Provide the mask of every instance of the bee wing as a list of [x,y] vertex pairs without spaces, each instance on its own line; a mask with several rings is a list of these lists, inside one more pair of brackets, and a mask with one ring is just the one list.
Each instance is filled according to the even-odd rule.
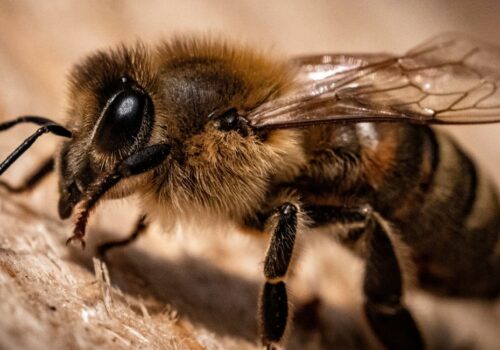
[[369,55],[323,55],[298,58],[292,61],[298,68],[295,88],[283,96],[262,105],[249,113],[247,117],[249,124],[257,128],[283,128],[322,123],[376,121],[406,121],[415,123],[456,124],[496,122],[500,121],[500,49],[462,36],[449,34],[439,36],[411,50],[403,56],[392,56],[383,54]]

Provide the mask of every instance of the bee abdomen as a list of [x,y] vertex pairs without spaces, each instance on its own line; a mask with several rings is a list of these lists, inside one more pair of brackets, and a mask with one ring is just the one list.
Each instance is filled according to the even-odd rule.
[[412,202],[406,202],[407,215],[398,222],[403,240],[408,244],[417,269],[417,276],[421,286],[448,295],[471,296],[485,296],[496,295],[500,290],[500,256],[498,247],[500,227],[500,208],[496,189],[491,180],[476,165],[472,158],[447,135],[428,128],[427,141],[430,146],[422,148],[420,195],[413,196]]

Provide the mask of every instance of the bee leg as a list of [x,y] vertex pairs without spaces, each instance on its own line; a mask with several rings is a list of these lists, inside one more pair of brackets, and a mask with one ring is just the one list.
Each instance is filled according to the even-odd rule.
[[146,215],[141,215],[137,221],[131,234],[126,238],[122,240],[111,241],[100,244],[96,249],[97,256],[103,260],[106,260],[107,254],[109,250],[119,247],[123,247],[128,245],[134,242],[140,235],[146,231],[148,224],[146,221]]
[[367,253],[363,287],[366,300],[364,304],[364,311],[367,319],[372,329],[380,341],[389,349],[424,349],[424,343],[415,321],[401,300],[403,291],[402,271],[386,228],[375,214],[372,214],[367,222],[366,232],[367,246]]
[[267,349],[276,349],[275,345],[281,341],[284,335],[289,316],[288,301],[285,279],[293,255],[293,251],[298,223],[298,206],[291,203],[284,203],[272,212],[270,219],[278,218],[277,220],[266,255],[264,263],[264,273],[266,280],[261,296],[260,311],[262,341]]
[[416,323],[402,301],[403,288],[402,271],[389,236],[388,228],[370,206],[363,206],[352,208],[329,206],[312,206],[303,208],[314,222],[313,225],[336,224],[341,224],[351,228],[347,237],[342,238],[346,243],[364,238],[366,243],[365,267],[363,288],[365,297],[364,312],[372,330],[380,341],[389,349],[424,349],[424,343]]
[[142,174],[160,166],[170,153],[171,146],[168,144],[155,144],[148,146],[124,159],[116,165],[113,171],[97,179],[89,188],[84,198],[80,203],[80,212],[75,224],[72,236],[67,239],[66,244],[70,244],[73,240],[81,243],[82,249],[86,248],[84,238],[89,217],[91,212],[103,196],[114,186],[120,181],[131,176]]
[[16,186],[11,185],[8,183],[0,180],[0,187],[2,187],[6,190],[11,193],[19,193],[28,192],[33,189],[48,175],[53,172],[54,168],[55,162],[53,157],[47,159],[26,178],[20,185]]

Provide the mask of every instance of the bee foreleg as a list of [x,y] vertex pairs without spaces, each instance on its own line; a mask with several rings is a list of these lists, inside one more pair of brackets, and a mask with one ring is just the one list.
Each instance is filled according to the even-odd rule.
[[26,178],[20,185],[16,186],[11,185],[8,183],[0,180],[0,186],[12,193],[18,193],[27,192],[31,190],[37,186],[45,177],[51,173],[54,169],[55,162],[53,156],[47,159]]
[[102,197],[114,186],[120,181],[129,177],[145,173],[159,167],[170,153],[171,146],[168,144],[155,144],[147,147],[129,156],[116,165],[114,170],[104,176],[97,179],[90,187],[80,205],[80,212],[74,227],[73,234],[66,242],[67,245],[73,241],[79,241],[84,249],[85,243],[84,238],[89,217],[91,212]]
[[285,203],[278,207],[273,213],[270,218],[277,217],[277,222],[273,232],[264,263],[264,273],[266,280],[261,296],[260,312],[262,335],[262,340],[267,349],[274,349],[274,344],[280,342],[284,335],[289,316],[288,301],[285,279],[292,258],[298,224],[298,205],[290,203]]
[[106,260],[106,256],[108,251],[115,248],[125,246],[130,244],[134,242],[140,235],[146,231],[148,224],[146,221],[146,215],[141,215],[136,222],[134,229],[130,235],[126,238],[122,240],[111,241],[103,243],[98,246],[96,250],[97,254],[101,259]]

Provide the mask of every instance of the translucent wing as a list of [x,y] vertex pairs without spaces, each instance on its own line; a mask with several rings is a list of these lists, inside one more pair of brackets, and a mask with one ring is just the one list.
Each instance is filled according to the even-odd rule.
[[407,121],[417,123],[484,123],[500,121],[500,93],[498,89],[500,82],[500,48],[481,43],[462,36],[452,35],[441,35],[413,49],[403,56],[378,55],[324,55],[297,58],[293,61],[298,67],[296,87],[284,96],[264,104],[249,113],[247,119],[252,126],[259,128],[263,127],[280,128],[331,122],[360,121]]

